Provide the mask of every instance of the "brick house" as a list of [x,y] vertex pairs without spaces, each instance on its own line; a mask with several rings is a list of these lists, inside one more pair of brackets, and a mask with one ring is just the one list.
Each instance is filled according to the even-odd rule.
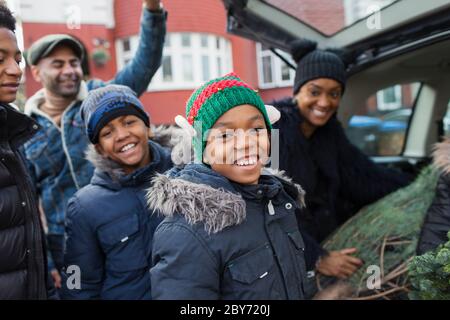
[[[260,44],[226,33],[226,13],[222,0],[167,0],[162,2],[169,13],[168,28],[162,66],[153,79],[146,93],[140,98],[152,116],[152,121],[157,124],[172,123],[175,115],[183,113],[185,103],[192,91],[204,81],[233,70],[259,91],[264,100],[268,101],[290,95],[294,72],[275,55]],[[90,54],[88,61],[90,77],[108,80],[131,58],[137,46],[142,0],[8,0],[15,3],[15,9],[22,26],[25,51],[37,38],[50,33],[68,33],[78,38],[85,46]],[[265,0],[269,3],[312,25],[325,34],[332,34],[364,14],[361,1],[345,0],[318,1],[314,0],[293,1],[289,0]],[[39,89],[40,85],[33,80],[28,67],[26,73],[26,96],[30,96]],[[377,109],[377,98],[368,101],[367,109],[363,107],[361,113]],[[107,58],[104,62],[93,58],[98,53]]]

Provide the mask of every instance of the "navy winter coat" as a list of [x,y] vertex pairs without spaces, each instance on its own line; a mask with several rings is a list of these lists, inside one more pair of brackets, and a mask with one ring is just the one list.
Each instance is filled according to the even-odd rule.
[[[152,298],[158,299],[303,299],[306,274],[303,239],[298,229],[295,212],[298,203],[284,190],[282,181],[272,175],[262,175],[258,185],[242,185],[232,182],[204,165],[198,164],[189,164],[183,170],[173,169],[167,176],[161,175],[154,179],[153,185],[148,194],[149,205],[163,213],[167,217],[158,227],[154,235],[153,266],[150,271],[152,283]],[[304,194],[298,190],[297,195],[302,198]]]
[[[68,203],[66,229],[67,237],[64,263],[66,268],[72,265],[79,266],[81,273],[81,289],[72,289],[67,286],[67,281],[63,281],[63,298],[68,299],[151,299],[150,271],[152,240],[154,231],[161,220],[157,215],[151,215],[152,211],[147,206],[145,198],[145,190],[149,187],[152,176],[158,173],[162,173],[171,168],[172,164],[169,151],[156,143],[149,141],[152,158],[151,164],[125,176],[120,174],[120,170],[111,162],[99,156],[91,146],[88,156],[96,168],[91,183],[76,193]],[[71,286],[76,283],[69,280]],[[64,279],[71,275],[65,274]]]

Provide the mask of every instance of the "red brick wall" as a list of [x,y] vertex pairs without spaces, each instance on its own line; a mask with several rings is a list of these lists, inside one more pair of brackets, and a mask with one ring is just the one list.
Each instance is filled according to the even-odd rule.
[[[168,1],[164,1],[164,6],[169,13],[168,28],[168,32],[206,32],[223,36],[228,36],[226,32],[226,15],[223,4],[220,0],[191,0],[187,1],[183,0],[172,0]],[[115,31],[115,36],[119,38],[136,34],[139,29],[139,22],[142,5],[142,0],[116,0],[114,6],[116,26]]]
[[260,95],[262,98],[264,102],[268,103],[274,100],[275,100],[287,97],[292,97],[292,87],[284,87],[282,88],[277,88],[269,89],[259,90]]
[[343,0],[299,0],[295,1],[291,0],[265,0],[268,2],[297,18],[315,27],[315,28],[328,35],[332,34],[344,27],[345,23]]
[[[221,0],[190,0],[189,2],[172,0],[163,2],[168,14],[168,32],[205,32],[226,38],[231,42],[233,61],[233,69],[240,77],[256,88],[258,84],[255,43],[226,33],[226,13]],[[175,90],[173,91],[149,92],[142,95],[141,100],[151,116],[154,124],[173,123],[173,118],[179,114],[184,114],[186,102],[193,90]],[[142,1],[138,0],[115,0],[115,19],[116,23],[115,38],[121,38],[136,34],[139,29],[139,23]]]

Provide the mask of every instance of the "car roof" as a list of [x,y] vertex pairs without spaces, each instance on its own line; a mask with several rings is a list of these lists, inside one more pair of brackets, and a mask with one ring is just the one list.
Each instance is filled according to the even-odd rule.
[[[405,0],[390,1],[381,10],[342,28],[328,34],[303,19],[289,8],[285,3],[295,3],[300,7],[304,1],[294,0],[222,0],[227,10],[228,16],[228,32],[265,44],[269,47],[289,51],[290,42],[298,38],[306,38],[317,42],[319,48],[337,47],[344,49],[355,65],[366,62],[386,51],[401,47],[411,42],[440,33],[450,37],[450,0],[429,0],[425,1]],[[332,7],[327,0],[316,0],[315,3],[328,3],[328,7]],[[375,22],[374,27],[368,26],[371,22]],[[376,19],[380,20],[377,28]]]

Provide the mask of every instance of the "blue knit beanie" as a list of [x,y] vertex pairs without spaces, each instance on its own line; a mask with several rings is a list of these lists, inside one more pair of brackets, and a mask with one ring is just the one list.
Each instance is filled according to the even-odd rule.
[[143,120],[146,126],[150,127],[150,120],[135,92],[126,86],[118,85],[108,85],[104,87],[90,91],[87,98],[83,102],[81,106],[81,115],[85,124],[86,129],[86,133],[90,141],[94,144],[98,143],[98,137],[101,129],[112,120],[120,116],[127,115],[134,115]]

